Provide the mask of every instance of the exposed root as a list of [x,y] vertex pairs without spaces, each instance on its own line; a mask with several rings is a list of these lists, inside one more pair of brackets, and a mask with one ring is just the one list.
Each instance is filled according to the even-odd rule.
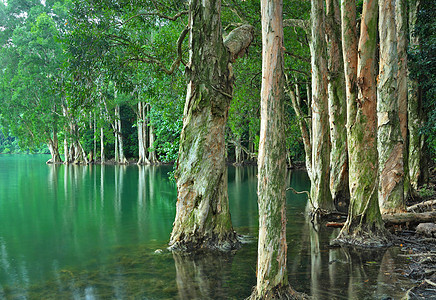
[[256,287],[254,287],[252,294],[246,299],[248,300],[260,300],[279,299],[288,300],[307,299],[311,299],[309,296],[303,293],[300,293],[294,290],[288,285],[284,287],[276,287],[272,289],[267,291],[264,295],[258,295]]
[[346,223],[344,227],[337,238],[332,241],[330,245],[338,245],[351,246],[365,248],[377,248],[388,247],[392,245],[392,238],[389,232],[383,228],[378,228],[374,225],[360,225],[356,226],[350,225]]

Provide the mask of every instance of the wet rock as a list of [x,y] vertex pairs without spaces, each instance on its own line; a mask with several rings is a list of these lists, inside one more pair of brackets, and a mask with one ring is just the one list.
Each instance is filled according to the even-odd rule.
[[436,237],[436,224],[432,223],[420,223],[416,228],[416,232],[419,234],[429,237]]

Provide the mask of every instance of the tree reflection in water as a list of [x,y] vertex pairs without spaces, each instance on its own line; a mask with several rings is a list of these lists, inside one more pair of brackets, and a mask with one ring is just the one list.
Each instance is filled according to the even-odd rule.
[[232,266],[233,254],[210,252],[205,253],[195,254],[189,254],[173,253],[176,269],[176,280],[180,299],[226,299],[225,294],[226,270],[230,270]]

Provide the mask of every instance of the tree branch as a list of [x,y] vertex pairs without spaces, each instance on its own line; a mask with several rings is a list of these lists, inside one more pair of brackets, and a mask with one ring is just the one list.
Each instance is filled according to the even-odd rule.
[[161,18],[173,21],[175,21],[179,18],[184,15],[186,15],[190,12],[188,11],[182,11],[171,17],[172,16],[167,16],[158,12],[147,12],[139,13],[131,17],[121,24],[125,25],[133,19],[142,16],[157,16]]
[[233,62],[238,58],[243,56],[247,50],[254,38],[254,27],[250,25],[243,25],[238,27],[231,31],[224,41],[224,44],[227,48],[231,54],[230,61]]
[[283,20],[283,27],[298,27],[302,28],[305,32],[308,32],[309,30],[309,24],[310,26],[309,20],[297,19],[287,19]]

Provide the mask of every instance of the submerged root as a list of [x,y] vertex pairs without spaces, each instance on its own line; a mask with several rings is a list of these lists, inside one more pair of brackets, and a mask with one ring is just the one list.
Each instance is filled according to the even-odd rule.
[[311,299],[309,296],[303,293],[300,293],[291,288],[288,284],[287,286],[283,287],[276,287],[265,292],[264,295],[258,295],[258,292],[256,287],[254,288],[252,294],[246,299],[249,300],[261,300],[277,299],[290,300],[294,300],[301,299],[299,300],[307,299]]
[[178,252],[187,252],[187,253],[200,251],[207,250],[214,250],[223,252],[227,252],[239,249],[241,246],[241,242],[236,232],[232,231],[225,234],[220,235],[213,233],[207,235],[203,235],[196,233],[190,235],[186,235],[180,236],[178,240],[174,241],[171,241],[168,250]]

